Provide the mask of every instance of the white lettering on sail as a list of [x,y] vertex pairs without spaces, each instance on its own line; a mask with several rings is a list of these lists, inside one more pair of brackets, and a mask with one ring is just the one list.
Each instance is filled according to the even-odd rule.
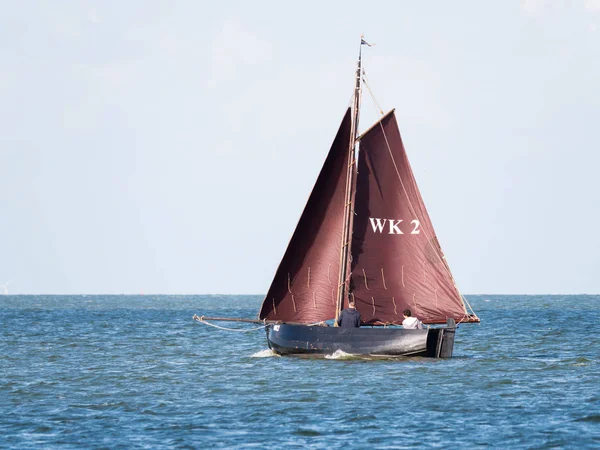
[[371,225],[375,233],[380,232],[378,233],[383,233],[383,229],[387,220],[388,219],[373,218],[369,218],[370,220]]
[[395,221],[393,219],[389,219],[388,221],[390,226],[389,234],[404,234],[400,229],[398,226],[403,220],[402,219]]
[[[401,219],[389,219],[373,218],[369,218],[370,222],[372,228],[374,233],[384,233],[384,229],[386,225],[386,222],[389,223],[389,230],[388,234],[396,234],[405,235],[401,228],[401,223],[405,220]],[[411,221],[413,228],[410,234],[412,235],[416,235],[420,234],[420,221],[417,219]]]
[[420,228],[419,230],[420,222],[421,221],[414,219],[416,220],[411,221],[411,224],[414,224],[414,228],[411,234],[420,234]]

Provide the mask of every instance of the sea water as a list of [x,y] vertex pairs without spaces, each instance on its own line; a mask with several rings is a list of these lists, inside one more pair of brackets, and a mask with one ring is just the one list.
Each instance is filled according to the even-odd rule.
[[156,296],[0,296],[0,448],[415,448],[420,447],[511,448],[600,448],[600,296],[466,296],[483,323],[458,326],[453,359],[441,360],[418,358],[371,360],[340,355],[317,359],[278,357],[267,348],[264,331],[253,324],[214,322],[237,331],[224,331],[192,321],[193,314],[253,318],[261,302],[260,296]]

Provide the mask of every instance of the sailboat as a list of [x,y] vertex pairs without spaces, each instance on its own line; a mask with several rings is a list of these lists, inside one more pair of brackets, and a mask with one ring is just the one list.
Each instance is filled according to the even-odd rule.
[[[358,132],[363,82],[362,47],[367,44],[361,36],[352,101],[344,115],[316,182],[258,313],[257,321],[265,324],[268,346],[279,355],[329,355],[339,350],[347,354],[390,357],[401,356],[452,357],[457,324],[480,321],[458,289],[443,253],[416,182],[403,144],[394,110],[384,114],[362,134]],[[359,328],[344,328],[337,326],[341,311],[348,306],[350,299],[354,302],[363,322]],[[426,326],[421,329],[404,329],[401,325],[406,308]]]

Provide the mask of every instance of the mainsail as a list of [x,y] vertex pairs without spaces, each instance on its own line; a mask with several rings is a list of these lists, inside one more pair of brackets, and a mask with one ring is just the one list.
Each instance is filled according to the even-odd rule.
[[459,321],[469,321],[470,317],[455,284],[437,239],[430,219],[420,194],[403,145],[394,112],[392,110],[361,137],[354,210],[350,296],[354,296],[364,321],[372,324],[401,323],[403,310],[409,308],[411,312],[425,323],[445,323],[448,317]]
[[344,205],[351,127],[351,112],[348,108],[311,194],[260,310],[259,315],[260,319],[307,323],[327,320],[335,316],[337,291],[340,266],[340,257],[344,215]]

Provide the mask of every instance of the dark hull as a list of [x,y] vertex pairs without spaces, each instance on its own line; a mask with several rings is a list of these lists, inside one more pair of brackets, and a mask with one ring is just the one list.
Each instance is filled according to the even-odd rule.
[[270,325],[266,328],[268,345],[276,353],[282,355],[301,355],[308,356],[329,355],[339,350],[352,355],[363,356],[382,356],[386,357],[405,356],[417,356],[439,358],[450,358],[453,352],[454,338],[456,328],[452,320],[446,327],[417,330],[409,330],[395,327],[385,328],[374,327],[348,328],[284,324],[276,325]]

